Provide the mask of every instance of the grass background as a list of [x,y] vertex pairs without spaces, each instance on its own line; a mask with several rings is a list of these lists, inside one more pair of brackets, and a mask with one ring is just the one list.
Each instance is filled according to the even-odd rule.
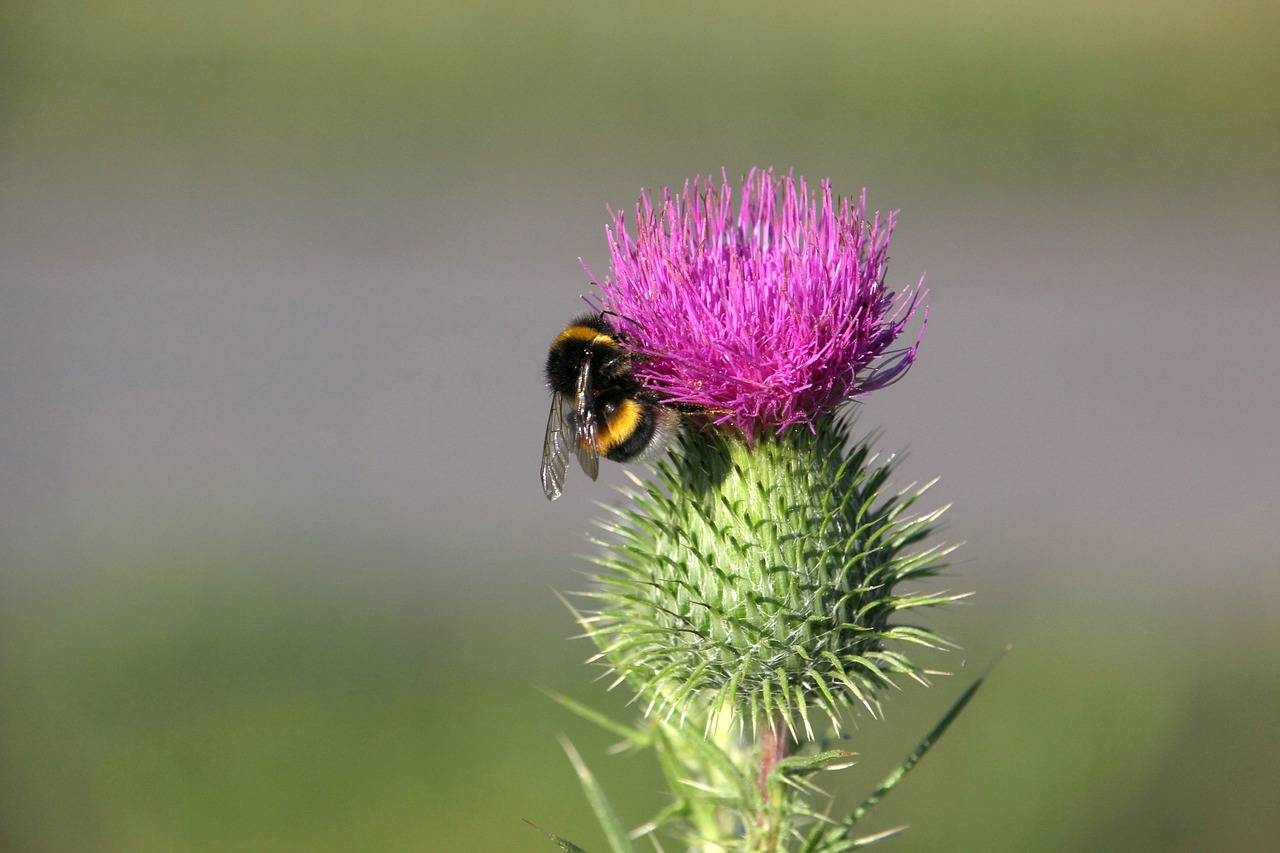
[[[590,653],[551,590],[581,588],[572,554],[603,490],[574,480],[566,499],[544,508],[530,479],[545,406],[535,366],[580,282],[579,253],[601,270],[603,207],[702,172],[776,164],[908,210],[894,272],[935,280],[930,349],[912,376],[866,415],[893,447],[911,446],[910,477],[945,472],[941,498],[957,502],[948,539],[972,541],[952,583],[980,595],[936,619],[967,651],[930,662],[957,674],[890,697],[886,722],[861,720],[849,744],[864,756],[833,789],[841,806],[870,790],[1006,642],[1015,647],[947,737],[875,813],[868,830],[911,824],[886,850],[1267,850],[1278,842],[1280,666],[1274,484],[1274,248],[1280,128],[1280,13],[1259,3],[673,4],[120,2],[7,3],[0,12],[0,204],[3,210],[4,411],[0,413],[0,848],[16,850],[550,850],[523,817],[595,851],[604,847],[554,735],[567,731],[633,824],[662,806],[659,773],[641,758],[606,756],[609,737],[586,728],[539,692],[542,686],[631,715],[580,662]],[[999,266],[1015,256],[1037,276],[990,285],[947,272]],[[969,319],[964,305],[1024,304],[1022,324]],[[1125,315],[1116,326],[1075,324],[1079,302]],[[1136,395],[1150,411],[1116,428],[1105,415]],[[1019,393],[995,405],[984,371]],[[992,342],[975,355],[956,328]],[[1209,357],[1234,346],[1245,353],[1223,366]],[[1065,325],[1080,349],[1056,346]]]

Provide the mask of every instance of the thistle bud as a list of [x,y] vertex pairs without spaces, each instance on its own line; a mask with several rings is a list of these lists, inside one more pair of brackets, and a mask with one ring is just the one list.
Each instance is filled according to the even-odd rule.
[[641,692],[654,712],[664,718],[729,707],[745,722],[780,721],[812,738],[811,711],[826,715],[835,726],[850,704],[878,712],[877,693],[896,674],[918,675],[908,650],[943,643],[933,632],[902,620],[907,611],[948,602],[951,596],[903,590],[903,585],[938,573],[945,551],[922,546],[938,513],[912,517],[909,510],[921,492],[886,493],[893,462],[876,458],[868,440],[852,442],[846,403],[897,380],[915,360],[919,343],[891,350],[920,301],[919,286],[899,296],[884,286],[893,216],[867,218],[864,201],[835,200],[828,183],[812,194],[802,180],[777,179],[768,171],[748,175],[735,213],[728,182],[687,185],[679,196],[666,191],[659,210],[642,194],[633,240],[620,214],[609,231],[613,274],[598,282],[604,307],[626,331],[639,383],[672,405],[697,413],[651,483],[637,480],[629,504],[605,522],[596,610],[584,618],[604,661]]

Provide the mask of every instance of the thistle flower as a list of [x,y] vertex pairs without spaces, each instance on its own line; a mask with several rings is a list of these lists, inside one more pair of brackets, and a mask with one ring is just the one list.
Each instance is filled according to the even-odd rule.
[[[918,288],[897,300],[884,284],[894,216],[866,218],[865,191],[856,204],[834,200],[829,182],[822,182],[820,199],[811,194],[803,178],[776,181],[771,171],[752,171],[745,180],[736,216],[728,181],[686,184],[682,196],[665,191],[663,209],[655,211],[648,195],[642,193],[637,209],[637,237],[632,240],[619,213],[609,233],[613,275],[599,285],[605,308],[619,318],[641,358],[635,371],[642,384],[674,402],[706,408],[715,422],[735,426],[751,440],[765,430],[776,432],[833,412],[848,399],[887,385],[902,375],[915,359],[918,344],[889,354],[888,350],[916,308]],[[887,358],[866,373],[876,359]]]
[[605,661],[638,688],[664,717],[689,714],[694,707],[730,706],[749,722],[778,719],[812,737],[809,709],[820,708],[837,726],[843,709],[853,703],[877,712],[876,693],[896,673],[916,674],[916,667],[891,643],[940,644],[929,631],[894,622],[903,610],[944,603],[947,596],[901,593],[898,584],[937,573],[940,550],[913,551],[937,515],[909,519],[905,513],[919,493],[882,494],[893,464],[877,461],[867,441],[849,447],[850,421],[836,413],[848,399],[894,382],[914,362],[918,345],[889,352],[917,304],[916,294],[897,297],[884,286],[892,217],[867,219],[864,202],[835,201],[827,182],[816,197],[802,181],[754,171],[747,176],[735,216],[727,183],[688,184],[679,197],[665,191],[660,211],[642,194],[634,240],[619,214],[610,230],[613,275],[599,284],[604,306],[626,324],[640,382],[669,401],[706,409],[710,425],[686,432],[652,484],[638,481],[632,504],[605,524],[599,611],[587,622]]
[[[635,477],[629,501],[603,523],[594,611],[580,617],[603,662],[636,690],[650,713],[639,729],[607,724],[633,745],[654,747],[675,799],[643,832],[668,823],[682,826],[692,851],[777,851],[810,827],[802,849],[816,853],[844,852],[874,840],[853,836],[855,825],[923,754],[977,688],[973,686],[923,742],[859,809],[838,823],[805,803],[806,776],[847,763],[847,753],[792,754],[826,722],[836,733],[851,706],[879,714],[878,694],[898,674],[923,680],[907,649],[947,645],[929,629],[902,621],[906,612],[947,603],[958,596],[902,589],[939,573],[948,550],[924,544],[939,513],[908,514],[923,490],[888,491],[893,462],[876,457],[870,439],[854,440],[845,402],[893,383],[913,364],[919,343],[891,350],[921,299],[919,285],[898,296],[884,284],[894,217],[866,216],[865,194],[855,203],[834,198],[828,182],[813,194],[803,180],[754,171],[745,178],[736,211],[727,181],[692,182],[679,195],[664,191],[659,209],[642,193],[633,238],[619,214],[609,230],[612,274],[597,282],[603,307],[623,335],[639,385],[679,411],[696,413],[650,482]],[[633,849],[588,771],[574,761],[616,852]],[[598,723],[599,715],[565,703]]]

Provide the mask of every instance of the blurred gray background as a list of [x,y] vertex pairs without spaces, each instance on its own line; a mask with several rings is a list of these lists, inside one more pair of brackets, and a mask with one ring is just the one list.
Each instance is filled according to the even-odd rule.
[[[903,289],[925,275],[930,317],[919,361],[903,382],[860,403],[859,428],[881,431],[884,452],[906,451],[900,483],[940,478],[925,503],[948,504],[946,540],[965,543],[948,586],[979,593],[938,624],[982,662],[1011,640],[1016,649],[946,743],[895,796],[884,819],[913,823],[897,849],[1131,849],[1266,849],[1280,830],[1266,799],[1276,791],[1277,549],[1280,208],[1280,14],[1266,4],[892,4],[551,6],[391,4],[87,3],[11,4],[0,13],[0,573],[1,846],[23,849],[548,849],[521,817],[591,846],[597,838],[553,735],[592,742],[533,688],[539,684],[607,705],[553,589],[580,589],[594,502],[617,501],[618,465],[592,484],[573,470],[565,498],[549,505],[534,477],[548,404],[539,373],[548,343],[591,289],[578,259],[605,275],[607,212],[695,176],[771,165],[900,212],[888,282]],[[890,705],[907,746],[963,685],[954,679]],[[588,758],[625,790],[637,824],[661,803],[653,768],[614,770],[599,750]],[[849,781],[855,795],[879,781],[872,770]]]

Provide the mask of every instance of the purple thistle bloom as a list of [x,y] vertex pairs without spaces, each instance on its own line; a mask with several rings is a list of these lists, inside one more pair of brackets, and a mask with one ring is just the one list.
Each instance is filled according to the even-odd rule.
[[687,183],[681,196],[664,189],[662,210],[657,211],[643,191],[637,206],[637,237],[632,240],[619,213],[609,231],[613,275],[598,285],[605,310],[612,312],[640,357],[634,367],[638,380],[670,402],[706,408],[713,422],[733,425],[752,440],[763,431],[775,432],[834,411],[844,402],[892,383],[913,363],[920,340],[907,349],[887,351],[913,313],[922,292],[918,286],[898,297],[884,286],[893,216],[866,221],[865,190],[856,204],[833,198],[829,182],[822,182],[820,202],[801,179],[775,179],[771,171],[752,171],[745,179],[736,217],[726,174],[718,188],[712,179]]

